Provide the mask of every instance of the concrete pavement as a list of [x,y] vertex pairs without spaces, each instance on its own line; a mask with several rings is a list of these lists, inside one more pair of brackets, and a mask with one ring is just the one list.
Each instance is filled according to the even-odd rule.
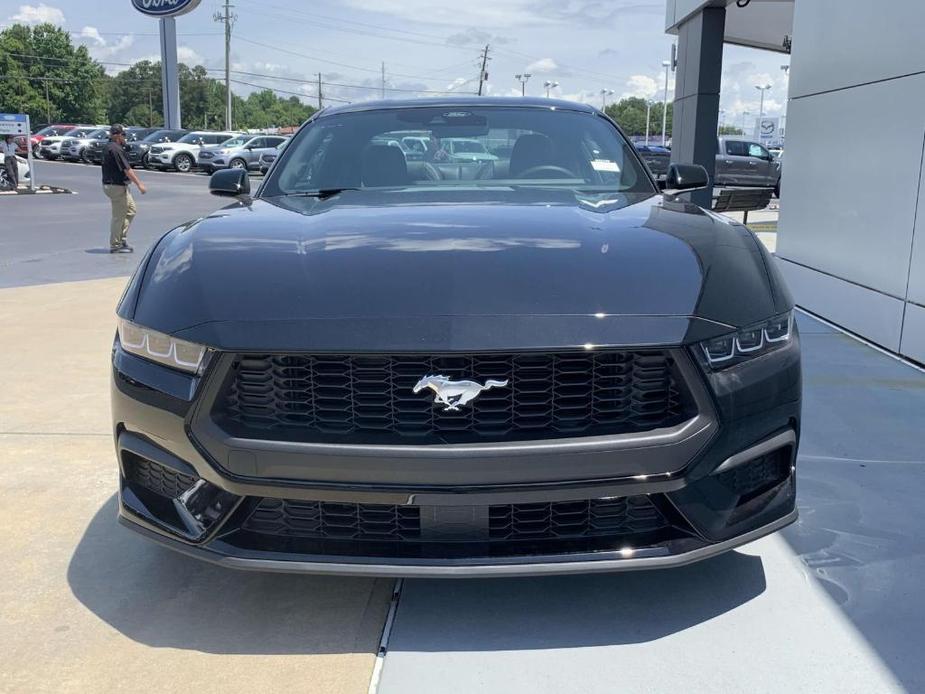
[[0,527],[4,528],[0,549],[0,691],[13,693],[146,691],[151,692],[199,691],[250,692],[277,689],[294,692],[365,692],[367,687],[394,582],[382,579],[344,579],[230,572],[162,549],[116,525],[116,464],[108,418],[108,353],[114,333],[114,308],[126,280],[116,278],[0,290],[0,352],[8,360],[0,398]]

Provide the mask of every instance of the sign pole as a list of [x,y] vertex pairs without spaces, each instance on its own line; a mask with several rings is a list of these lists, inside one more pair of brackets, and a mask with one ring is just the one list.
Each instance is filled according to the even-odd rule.
[[159,18],[160,33],[164,124],[166,128],[177,129],[181,128],[181,116],[177,60],[176,21],[173,16]]

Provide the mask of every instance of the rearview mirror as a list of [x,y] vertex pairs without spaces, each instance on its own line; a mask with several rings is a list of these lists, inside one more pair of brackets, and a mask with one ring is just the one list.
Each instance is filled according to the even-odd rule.
[[707,188],[709,184],[709,177],[705,168],[695,164],[685,164],[671,163],[667,175],[661,186],[664,194],[673,195]]
[[230,168],[216,171],[211,177],[209,183],[209,191],[214,195],[235,197],[250,194],[250,182],[248,174],[245,169],[240,169]]

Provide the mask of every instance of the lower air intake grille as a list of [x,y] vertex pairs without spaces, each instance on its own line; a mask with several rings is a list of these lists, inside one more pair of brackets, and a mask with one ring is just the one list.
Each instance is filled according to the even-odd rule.
[[[576,539],[641,534],[661,531],[669,526],[669,522],[647,495],[621,498],[584,500],[571,502],[542,503],[489,506],[487,517],[473,513],[473,518],[486,517],[487,528],[474,523],[468,538],[464,532],[456,538],[461,541],[491,541]],[[333,540],[357,540],[411,542],[426,542],[429,538],[422,532],[421,507],[271,499],[267,498],[261,500],[243,526],[243,530],[266,535]]]
[[124,466],[127,479],[131,482],[159,495],[170,498],[176,498],[192,487],[196,480],[194,477],[180,473],[129,452],[123,452]]
[[[242,355],[235,358],[213,411],[218,421],[234,435],[246,438],[276,438],[308,442],[395,444],[459,443],[556,438],[642,432],[677,425],[692,415],[682,380],[670,352],[656,350],[506,354],[496,353],[423,356],[411,355]],[[422,377],[435,374],[484,385],[491,381],[503,383],[481,391],[475,399],[454,409],[435,401],[435,394],[426,387],[414,394],[413,389]]]

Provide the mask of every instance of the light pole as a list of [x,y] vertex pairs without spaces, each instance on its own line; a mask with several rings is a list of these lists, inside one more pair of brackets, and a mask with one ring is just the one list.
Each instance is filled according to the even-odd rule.
[[615,93],[613,90],[605,89],[601,89],[600,92],[602,100],[602,110],[606,112],[607,102],[607,96],[611,96]]
[[522,96],[525,96],[525,87],[526,83],[532,75],[528,73],[516,74],[515,77],[519,82],[520,80],[521,86]]
[[746,128],[747,118],[750,113],[748,110],[744,110],[742,116],[743,116],[742,121],[742,135],[744,136],[746,133]]
[[722,132],[723,124],[724,126],[724,121],[725,109],[719,109],[719,120],[717,130],[718,136]]
[[652,100],[647,98],[646,100],[647,106],[646,126],[645,141],[646,146],[649,144],[650,122],[651,109],[652,105]]
[[666,146],[667,114],[669,79],[669,73],[671,66],[671,61],[663,61],[662,65],[665,69],[664,97],[662,127],[662,146]]
[[544,85],[546,92],[546,97],[549,98],[551,89],[553,89],[559,86],[559,83],[554,81],[544,81]]
[[[785,108],[784,113],[781,118],[781,124],[778,130],[778,138],[781,145],[783,145],[786,132],[785,127],[787,112],[788,102],[785,98]],[[781,65],[780,69],[784,72],[785,76],[789,78],[789,74],[790,64],[785,65]],[[789,88],[788,90],[788,96],[789,94]]]
[[763,118],[763,105],[765,93],[766,91],[771,89],[772,84],[768,84],[764,85],[755,85],[755,88],[760,91],[761,95],[760,100],[759,117],[758,122],[756,139],[760,140],[761,135],[760,130],[761,126],[761,122]]

